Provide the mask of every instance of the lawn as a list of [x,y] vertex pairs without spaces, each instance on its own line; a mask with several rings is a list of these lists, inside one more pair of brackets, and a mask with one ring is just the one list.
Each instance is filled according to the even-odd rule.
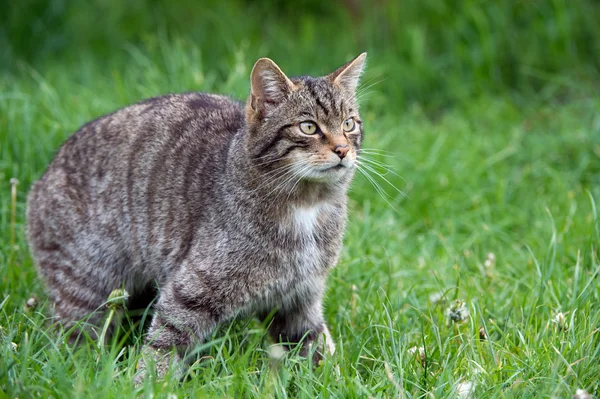
[[[190,0],[171,7],[165,0],[143,3],[72,2],[28,0],[26,6],[9,6],[0,23],[0,145],[0,397],[88,397],[92,398],[165,397],[371,397],[438,398],[452,397],[569,398],[579,389],[600,398],[600,58],[600,6],[593,1],[511,2],[458,2],[452,8],[437,0],[418,2],[379,2],[376,7],[358,6],[358,13],[346,2],[275,2],[212,1],[202,9]],[[125,105],[159,94],[194,90],[228,94],[243,100],[249,91],[249,72],[257,57],[270,56],[288,75],[327,73],[364,50],[370,54],[361,90],[361,111],[371,166],[368,177],[359,173],[351,188],[349,220],[342,258],[327,282],[326,318],[339,351],[316,370],[298,356],[277,356],[258,320],[242,320],[217,331],[183,382],[149,382],[136,389],[132,382],[143,336],[140,326],[124,322],[123,333],[106,347],[93,342],[71,348],[48,321],[52,309],[33,265],[25,238],[25,199],[29,185],[42,174],[60,144],[83,123]]]

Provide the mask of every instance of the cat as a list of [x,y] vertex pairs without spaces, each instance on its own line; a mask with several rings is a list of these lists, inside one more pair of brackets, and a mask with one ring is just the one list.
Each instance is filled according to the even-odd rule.
[[152,359],[157,377],[162,378],[174,361],[207,337],[217,325],[243,315],[272,316],[268,331],[277,341],[301,344],[301,353],[318,361],[336,348],[323,318],[322,305],[327,273],[335,266],[340,253],[347,216],[347,191],[355,171],[363,136],[363,124],[359,116],[356,91],[366,58],[365,52],[327,76],[288,78],[270,58],[258,59],[251,72],[251,92],[245,104],[220,95],[199,93],[171,94],[142,101],[85,124],[64,143],[40,180],[33,184],[27,200],[27,236],[35,263],[47,286],[56,318],[67,328],[88,315],[93,326],[101,321],[106,300],[113,289],[124,288],[129,294],[129,305],[154,301],[154,313],[145,341],[139,374],[144,378],[147,359]]

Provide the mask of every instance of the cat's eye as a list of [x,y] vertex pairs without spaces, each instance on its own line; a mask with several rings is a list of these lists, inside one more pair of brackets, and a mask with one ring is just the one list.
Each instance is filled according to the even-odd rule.
[[348,118],[343,124],[343,130],[346,132],[350,132],[354,130],[355,128],[355,122],[353,118]]
[[304,133],[310,135],[315,134],[317,131],[317,127],[316,123],[310,121],[300,122],[300,130]]

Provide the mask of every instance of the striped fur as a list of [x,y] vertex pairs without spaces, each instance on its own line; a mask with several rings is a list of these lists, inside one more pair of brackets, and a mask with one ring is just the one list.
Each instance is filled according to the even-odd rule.
[[[92,322],[100,321],[104,302],[112,290],[123,287],[131,294],[130,303],[147,304],[158,294],[145,351],[153,355],[177,346],[181,352],[206,338],[215,326],[241,314],[268,314],[277,309],[270,329],[275,338],[294,342],[306,336],[305,348],[328,334],[321,311],[326,276],[339,257],[346,217],[346,192],[354,172],[354,165],[363,136],[354,90],[364,62],[364,53],[329,76],[318,78],[304,77],[288,79],[270,59],[260,59],[253,70],[250,97],[245,105],[219,95],[191,93],[158,97],[127,107],[86,124],[63,145],[42,178],[33,185],[28,200],[28,238],[34,258],[55,304],[56,317],[67,326],[95,311]],[[303,134],[299,123],[309,120],[316,122],[320,130],[314,135]],[[356,127],[353,132],[344,132],[343,123],[352,117]],[[171,359],[157,365],[157,372],[162,376]],[[327,337],[329,348],[333,350],[331,338]]]

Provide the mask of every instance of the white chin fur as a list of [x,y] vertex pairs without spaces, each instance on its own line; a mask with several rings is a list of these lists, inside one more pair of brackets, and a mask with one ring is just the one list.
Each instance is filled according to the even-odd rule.
[[338,165],[334,165],[334,167],[324,168],[313,170],[303,178],[306,180],[320,182],[333,182],[338,180],[351,169],[340,164]]

